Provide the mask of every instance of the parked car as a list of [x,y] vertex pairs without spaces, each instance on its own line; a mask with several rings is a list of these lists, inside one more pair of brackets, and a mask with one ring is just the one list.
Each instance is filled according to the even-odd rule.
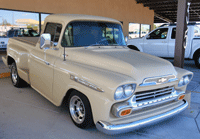
[[[174,57],[175,47],[176,26],[175,24],[167,24],[169,25],[162,26],[152,31],[142,38],[133,39],[129,39],[127,42],[128,47],[132,49],[136,50],[153,55],[161,57],[172,58]],[[200,68],[200,38],[199,36],[200,32],[200,28],[198,27],[194,24],[188,24],[187,43],[185,51],[185,58],[194,59],[195,63],[198,68]]]
[[39,35],[35,30],[28,28],[29,29],[23,28],[20,28],[16,29],[12,29],[7,32],[6,36],[4,36],[0,37],[0,50],[6,50],[7,46],[7,45],[9,38],[16,37],[38,37]]
[[[85,128],[95,124],[97,129],[107,134],[118,134],[134,130],[173,116],[186,109],[188,105],[186,91],[187,84],[192,80],[193,73],[189,71],[175,67],[168,61],[154,56],[132,50],[127,47],[123,36],[122,25],[119,21],[109,18],[85,15],[63,14],[53,14],[45,18],[44,25],[44,29],[40,38],[32,37],[25,37],[21,38],[17,37],[9,39],[7,51],[7,56],[2,58],[5,65],[9,66],[11,70],[11,78],[12,82],[15,87],[20,87],[27,83],[56,106],[63,104],[68,106],[69,115],[76,126],[81,128]],[[115,30],[110,38],[105,36],[106,31],[111,28]]]

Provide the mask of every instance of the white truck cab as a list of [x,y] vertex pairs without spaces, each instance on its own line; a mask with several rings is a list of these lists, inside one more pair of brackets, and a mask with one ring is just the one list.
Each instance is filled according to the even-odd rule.
[[[166,24],[152,31],[143,37],[144,38],[129,39],[127,42],[128,47],[132,49],[138,50],[142,52],[161,57],[167,57],[172,58],[174,57],[175,49],[175,44],[176,28],[176,24],[170,24],[166,25]],[[186,35],[187,38],[186,41],[185,58],[194,59],[197,67],[200,68],[200,28],[195,25],[197,24],[188,24],[188,31]]]

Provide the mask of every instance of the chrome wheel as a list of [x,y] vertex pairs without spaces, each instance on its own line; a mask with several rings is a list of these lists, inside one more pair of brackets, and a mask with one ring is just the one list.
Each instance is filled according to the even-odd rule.
[[18,77],[17,72],[17,70],[15,66],[12,66],[11,73],[11,77],[14,84],[18,83],[17,82]]
[[83,102],[78,96],[74,95],[70,100],[69,106],[70,110],[71,117],[72,117],[74,121],[78,124],[80,124],[84,121],[85,117],[85,107]]

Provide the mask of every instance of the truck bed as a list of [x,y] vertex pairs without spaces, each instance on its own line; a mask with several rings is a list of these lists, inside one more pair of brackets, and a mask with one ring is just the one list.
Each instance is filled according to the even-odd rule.
[[35,47],[38,41],[39,37],[13,37],[15,38],[11,38],[16,40],[19,41],[26,43]]

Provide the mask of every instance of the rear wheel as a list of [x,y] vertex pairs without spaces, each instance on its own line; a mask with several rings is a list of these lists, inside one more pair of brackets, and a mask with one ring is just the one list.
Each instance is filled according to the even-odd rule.
[[86,96],[82,94],[77,91],[74,91],[70,94],[68,103],[69,113],[71,118],[75,125],[79,127],[80,128],[86,128],[92,125],[93,123],[93,119],[90,105],[89,101]]
[[28,84],[27,83],[19,77],[17,70],[16,64],[14,61],[11,65],[11,74],[10,72],[11,76],[11,80],[14,86],[19,88],[24,86]]
[[200,70],[200,50],[195,56],[194,58],[195,64]]

